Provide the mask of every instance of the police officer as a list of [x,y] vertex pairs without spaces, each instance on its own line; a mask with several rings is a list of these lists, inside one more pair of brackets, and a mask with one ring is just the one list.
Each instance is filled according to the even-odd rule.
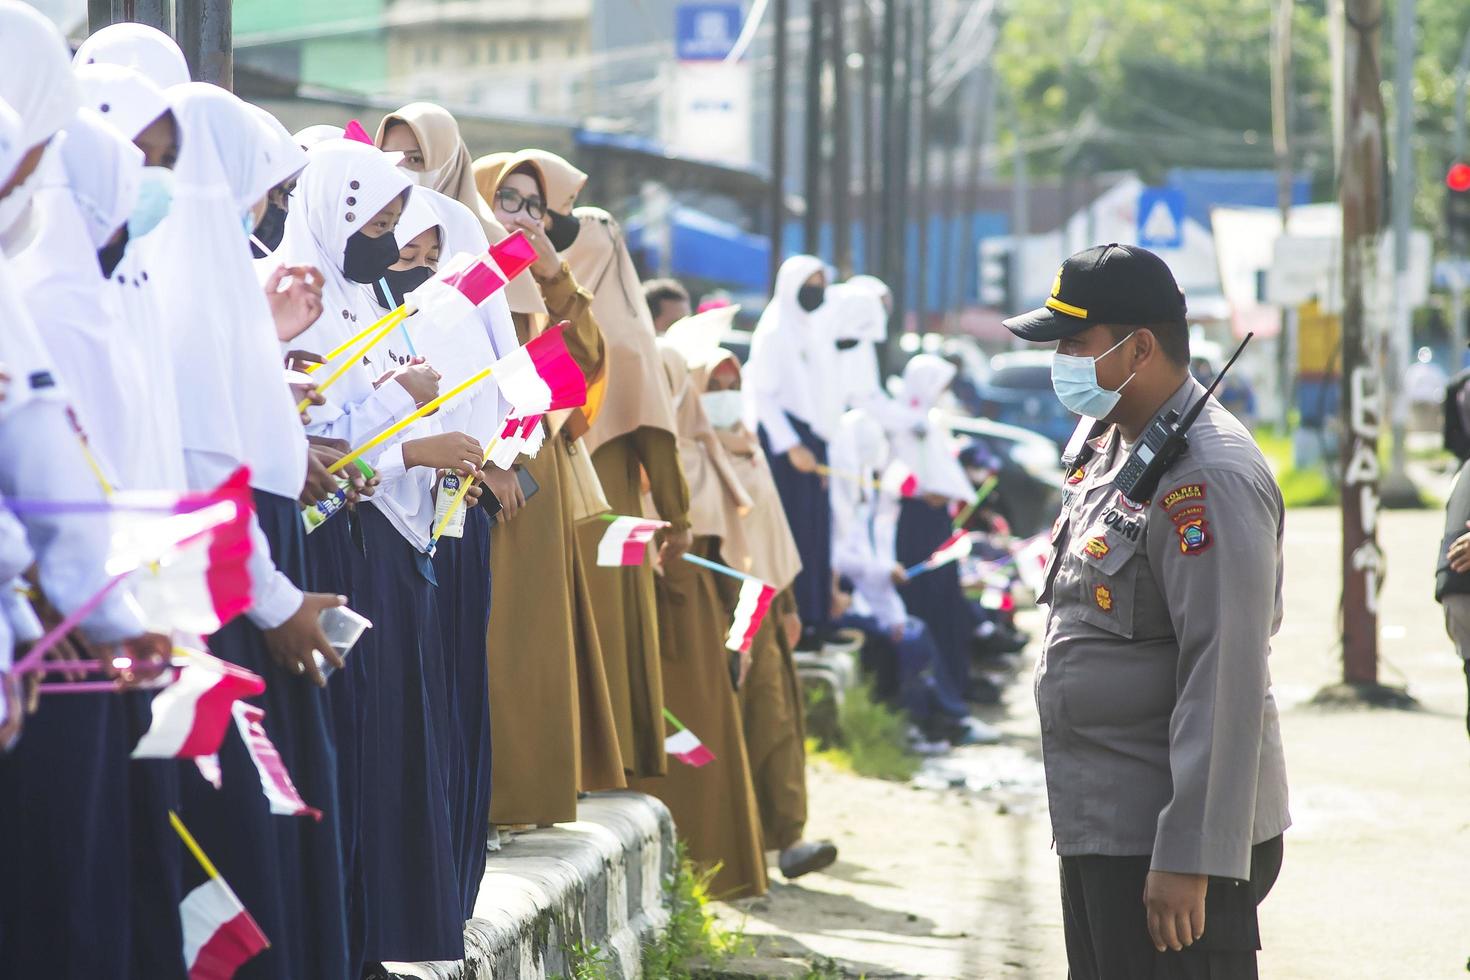
[[1072,980],[1256,977],[1257,907],[1280,870],[1283,833],[1289,824],[1283,754],[1267,664],[1270,639],[1281,621],[1283,503],[1278,486],[1248,431],[1212,398],[1189,433],[1187,450],[1164,473],[1150,499],[1139,505],[1123,496],[1113,482],[1135,443],[1155,419],[1173,408],[1182,415],[1205,391],[1191,376],[1185,300],[1165,262],[1145,249],[1114,244],[1090,248],[1065,260],[1044,307],[1005,322],[1024,341],[1057,344],[1052,373],[1056,395],[1093,430],[1080,461],[1069,470],[1041,600],[1049,609],[1036,686],[1050,807],[1060,864],[1065,936]]

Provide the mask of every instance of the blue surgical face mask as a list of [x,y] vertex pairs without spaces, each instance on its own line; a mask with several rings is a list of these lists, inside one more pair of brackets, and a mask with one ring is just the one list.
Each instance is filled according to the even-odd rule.
[[733,429],[743,418],[743,397],[739,390],[721,390],[701,394],[701,404],[711,425],[717,429]]
[[137,201],[127,223],[129,240],[136,240],[146,235],[157,227],[170,211],[174,187],[174,175],[172,170],[163,167],[149,166],[143,169]]
[[1120,399],[1122,389],[1136,376],[1132,373],[1115,391],[1102,388],[1097,380],[1096,363],[1122,346],[1134,334],[1130,334],[1098,357],[1089,357],[1054,354],[1051,371],[1053,388],[1060,401],[1071,412],[1095,419],[1104,419],[1114,410]]

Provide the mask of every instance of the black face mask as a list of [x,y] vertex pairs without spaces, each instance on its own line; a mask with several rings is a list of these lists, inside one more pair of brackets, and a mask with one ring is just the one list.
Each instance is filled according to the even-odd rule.
[[[272,253],[278,247],[283,237],[287,211],[270,202],[264,216],[254,230],[254,237]],[[251,246],[254,257],[258,259],[270,254],[262,249],[253,240]]]
[[856,339],[843,339],[836,342],[836,348],[840,351],[846,351],[856,348],[860,341]]
[[578,219],[553,212],[549,212],[553,221],[548,232],[548,238],[557,252],[564,252],[572,245],[579,235],[581,223]]
[[797,300],[802,309],[809,313],[813,312],[823,304],[825,297],[825,285],[804,284],[798,291]]
[[[434,273],[428,266],[418,266],[407,270],[387,270],[379,280],[373,283],[373,290],[378,303],[382,308],[392,310],[402,305],[405,296],[428,280]],[[385,295],[383,289],[383,280],[388,284],[391,295]]]
[[345,250],[342,271],[350,280],[363,284],[373,284],[386,273],[389,267],[398,261],[399,249],[394,236],[390,233],[372,239],[360,231],[349,237]]
[[125,225],[121,231],[121,236],[116,242],[105,246],[96,253],[104,278],[110,278],[123,256],[129,240],[127,229]]

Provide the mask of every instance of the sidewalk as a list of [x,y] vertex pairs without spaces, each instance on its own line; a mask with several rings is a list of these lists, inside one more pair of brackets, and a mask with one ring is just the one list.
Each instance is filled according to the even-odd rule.
[[[1337,680],[1338,511],[1293,511],[1288,515],[1286,617],[1272,656],[1297,825],[1288,835],[1282,879],[1262,910],[1262,977],[1298,980],[1376,980],[1464,976],[1470,943],[1465,914],[1470,903],[1470,745],[1464,728],[1465,682],[1432,597],[1432,572],[1443,520],[1435,511],[1384,513],[1379,529],[1389,571],[1381,605],[1383,681],[1407,686],[1425,709],[1416,713],[1358,710],[1327,711],[1306,704],[1317,690]],[[997,719],[1009,737],[1002,747],[961,749],[936,773],[962,781],[963,789],[913,789],[818,768],[812,772],[810,837],[833,837],[843,856],[832,872],[774,886],[768,897],[723,910],[728,921],[742,922],[766,955],[833,958],[846,975],[875,977],[1064,978],[1057,880],[1039,761],[1039,733],[1026,675],[1009,692]]]

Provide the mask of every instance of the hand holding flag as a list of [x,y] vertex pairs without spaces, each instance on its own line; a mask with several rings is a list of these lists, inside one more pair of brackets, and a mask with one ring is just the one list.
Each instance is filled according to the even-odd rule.
[[972,549],[972,541],[969,531],[957,530],[924,561],[905,569],[905,574],[911,579],[918,575],[930,572],[968,556]]
[[666,721],[676,730],[665,738],[665,752],[693,768],[700,768],[714,761],[716,757],[710,749],[704,745],[696,735],[682,724],[666,707],[663,712]]
[[230,980],[242,965],[270,946],[268,939],[176,814],[170,810],[169,819],[176,832],[208,876],[208,880],[188,893],[180,904],[180,919],[183,927],[184,957],[189,980]]

